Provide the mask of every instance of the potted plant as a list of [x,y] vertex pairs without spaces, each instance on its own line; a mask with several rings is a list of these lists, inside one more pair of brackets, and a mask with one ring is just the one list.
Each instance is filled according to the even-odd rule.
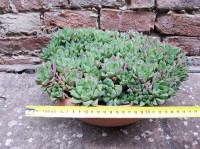
[[[36,71],[38,75],[37,82],[51,98],[53,101],[57,101],[61,105],[74,106],[72,105],[85,106],[157,106],[166,102],[167,101],[172,101],[172,97],[175,96],[180,85],[187,77],[187,59],[184,52],[182,52],[179,48],[164,44],[148,38],[148,37],[137,32],[120,33],[116,31],[103,31],[90,28],[84,29],[75,29],[65,28],[67,29],[60,30],[55,34],[47,48],[43,49],[41,56],[45,64]],[[94,124],[104,126],[118,126],[132,123],[138,119],[107,119],[106,121],[101,119],[83,119],[83,121]]]

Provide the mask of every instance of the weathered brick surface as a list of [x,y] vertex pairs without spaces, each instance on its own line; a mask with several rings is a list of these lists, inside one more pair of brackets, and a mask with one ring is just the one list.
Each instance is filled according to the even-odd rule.
[[186,37],[174,36],[172,37],[168,37],[164,39],[164,42],[170,43],[171,44],[182,48],[182,50],[186,51],[188,55],[193,56],[195,56],[200,55],[200,37]]
[[96,7],[100,5],[104,7],[120,7],[126,4],[125,1],[121,0],[69,0],[70,6],[71,7],[75,8],[88,7]]
[[31,36],[27,37],[20,37],[4,38],[0,38],[0,60],[0,64],[21,64],[40,63],[41,61],[42,60],[38,57],[41,50],[48,45],[50,38],[50,36],[40,36],[36,37],[34,36]]
[[68,6],[68,0],[13,0],[13,4],[15,5],[17,10],[21,11],[26,10],[34,10],[45,9],[49,9],[53,7],[64,7]]
[[191,56],[189,57],[188,58],[190,66],[191,65],[196,66],[200,66],[200,56]]
[[0,57],[0,65],[5,64],[9,65],[16,64],[38,64],[42,63],[42,61],[39,57],[25,56],[22,55],[20,56],[4,57]]
[[154,28],[154,23],[156,15],[152,12],[140,12],[128,11],[124,11],[108,9],[102,9],[101,12],[101,27],[102,29],[117,30],[126,31],[130,30],[134,30],[148,32],[153,28]]
[[46,12],[44,15],[44,20],[45,30],[50,31],[48,30],[53,30],[56,28],[60,28],[69,27],[74,28],[91,27],[96,28],[97,26],[97,18],[93,16],[97,15],[90,11],[80,11],[64,10],[66,11],[52,12]]
[[170,15],[163,15],[158,17],[157,19],[156,26],[159,31],[164,34],[184,35],[189,36],[200,36],[200,14],[193,15],[187,14],[172,14]]
[[27,55],[30,55],[34,53],[33,51],[36,50],[40,51],[42,48],[46,47],[49,42],[50,38],[49,36],[42,36],[34,37],[36,36],[32,36],[28,37],[6,38],[0,38],[0,51],[2,54],[5,53],[10,53],[11,55],[19,53]]
[[191,9],[195,8],[200,7],[200,0],[157,0],[157,7],[163,9]]
[[0,36],[8,35],[19,34],[38,34],[36,33],[40,32],[41,28],[40,16],[39,13],[21,13],[17,14],[8,14],[0,15]]
[[150,8],[154,7],[155,1],[156,0],[131,0],[131,4],[130,8],[136,9],[141,8]]
[[0,0],[0,12],[3,11],[5,11],[8,7],[8,3],[9,5],[8,0]]

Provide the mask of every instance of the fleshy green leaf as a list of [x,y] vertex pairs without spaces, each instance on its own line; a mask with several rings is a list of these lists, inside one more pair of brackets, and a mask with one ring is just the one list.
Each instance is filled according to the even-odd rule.
[[92,104],[94,102],[91,100],[87,101],[85,101],[82,103],[86,106],[88,106]]
[[72,90],[70,91],[71,95],[72,96],[76,98],[80,98],[80,95],[74,90]]

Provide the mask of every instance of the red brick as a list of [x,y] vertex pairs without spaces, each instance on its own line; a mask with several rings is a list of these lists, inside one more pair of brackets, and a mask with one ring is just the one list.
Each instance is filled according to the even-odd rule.
[[46,47],[49,42],[50,38],[51,37],[45,36],[40,36],[36,37],[31,36],[29,37],[8,38],[0,38],[0,52],[3,54],[9,55],[20,54],[29,55],[33,55],[34,52],[32,52],[36,50],[40,51],[42,48]]
[[150,8],[154,7],[155,1],[156,0],[131,0],[131,4],[130,8],[136,9],[139,8]]
[[169,10],[174,9],[193,9],[199,7],[200,7],[200,0],[157,0],[157,7],[161,9],[171,9]]
[[195,36],[200,36],[200,14],[193,15],[187,14],[171,14],[169,15],[163,15],[158,17],[157,19],[156,26],[159,31],[164,34],[178,35]]
[[17,10],[21,11],[28,10],[34,10],[45,9],[49,9],[53,7],[66,7],[68,4],[68,0],[25,0],[27,1],[21,0],[13,0],[13,4],[15,5]]
[[164,42],[170,43],[170,44],[183,48],[181,49],[187,52],[187,55],[194,56],[198,56],[196,55],[200,56],[200,37],[186,37],[174,36],[172,37],[168,37],[164,39]]
[[102,29],[115,30],[119,30],[123,31],[134,30],[139,31],[148,32],[153,28],[154,28],[155,17],[156,17],[155,13],[151,12],[140,12],[128,11],[124,11],[109,9],[102,9],[101,12],[101,27]]
[[117,7],[121,7],[126,4],[125,3],[123,0],[69,0],[70,6],[71,7],[75,8],[86,7],[96,7],[100,5],[103,7],[113,7],[113,8]]
[[53,12],[46,12],[44,15],[44,22],[45,30],[49,31],[55,28],[63,28],[68,27],[75,28],[90,27],[97,28],[97,18],[93,17],[94,15],[94,13],[90,11],[81,11],[63,10],[65,11]]

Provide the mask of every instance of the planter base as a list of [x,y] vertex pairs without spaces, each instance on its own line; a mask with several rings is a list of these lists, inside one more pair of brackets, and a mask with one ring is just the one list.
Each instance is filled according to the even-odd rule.
[[86,123],[91,124],[96,126],[111,127],[117,127],[122,126],[129,125],[138,121],[142,119],[135,119],[137,118],[132,119],[126,118],[82,118],[84,119],[79,119],[82,121]]
[[[127,118],[80,118],[80,120],[86,123],[98,126],[109,127],[115,127],[128,125],[136,122],[142,119],[134,118],[133,119]],[[65,99],[67,100],[58,100],[58,105],[63,106],[75,106],[71,103],[70,99]]]

